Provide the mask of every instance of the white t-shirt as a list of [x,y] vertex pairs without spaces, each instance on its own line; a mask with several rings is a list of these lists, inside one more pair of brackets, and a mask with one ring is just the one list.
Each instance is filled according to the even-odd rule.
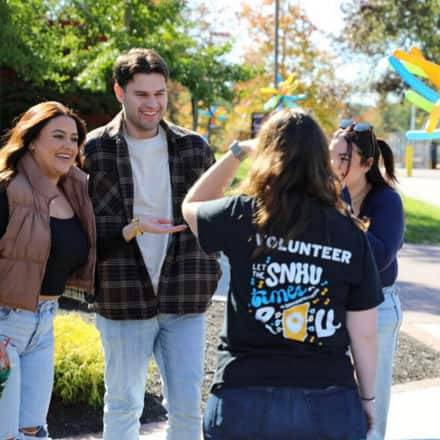
[[[173,217],[167,141],[164,129],[160,126],[158,133],[154,138],[140,139],[133,138],[124,133],[124,137],[127,143],[133,175],[134,193],[133,210],[134,216],[147,215],[166,218],[172,221]],[[160,273],[167,251],[169,236],[165,234],[161,235],[146,233],[136,238],[150,276],[154,290],[157,294]]]

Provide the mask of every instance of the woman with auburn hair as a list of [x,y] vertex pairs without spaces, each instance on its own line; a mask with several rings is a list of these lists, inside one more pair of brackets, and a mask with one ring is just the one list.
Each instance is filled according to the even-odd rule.
[[86,132],[84,124],[76,114],[58,102],[43,102],[28,109],[11,130],[5,145],[0,152],[0,360],[10,371],[0,402],[0,439],[14,439],[49,438],[46,421],[53,383],[54,365],[53,318],[57,309],[57,300],[67,285],[93,293],[96,252],[95,226],[92,206],[88,196],[87,175],[75,166],[80,148],[85,140]]
[[[377,272],[365,235],[339,198],[340,185],[331,168],[328,146],[324,134],[313,118],[298,109],[284,109],[270,117],[262,128],[253,151],[248,176],[237,196],[222,197],[244,157],[252,150],[253,141],[233,142],[227,154],[200,178],[186,196],[182,208],[186,220],[206,252],[222,251],[228,256],[231,266],[231,279],[224,325],[220,338],[217,366],[204,419],[204,439],[218,440],[235,439],[314,439],[361,440],[374,423],[374,395],[376,360],[376,307],[383,299]],[[354,359],[354,369],[347,352],[350,344]],[[355,368],[358,384],[354,379]]]
[[[368,440],[383,440],[385,436],[388,412],[391,392],[393,359],[396,349],[398,334],[402,319],[402,312],[396,282],[398,270],[397,254],[403,243],[404,231],[404,214],[401,198],[394,188],[396,180],[392,150],[386,142],[376,138],[372,125],[364,123],[357,123],[351,120],[343,120],[330,145],[334,170],[345,184],[350,195],[353,212],[356,217],[365,219],[368,224],[367,237],[374,255],[384,295],[384,301],[378,308],[378,361],[376,387],[376,408],[377,414],[375,428]],[[386,173],[383,175],[380,168],[381,160]]]

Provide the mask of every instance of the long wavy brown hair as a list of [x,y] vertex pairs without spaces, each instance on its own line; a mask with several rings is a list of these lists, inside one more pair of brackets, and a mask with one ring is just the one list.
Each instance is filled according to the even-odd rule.
[[80,149],[86,138],[86,130],[85,123],[81,120],[77,114],[59,102],[53,101],[46,101],[33,106],[20,116],[15,125],[5,136],[6,141],[4,146],[0,151],[0,184],[6,185],[17,172],[17,167],[20,160],[29,149],[29,145],[38,137],[40,132],[45,125],[52,119],[59,116],[68,116],[75,120],[78,132],[78,145]]
[[259,230],[268,233],[282,234],[289,238],[295,238],[304,230],[312,216],[313,207],[319,206],[335,208],[345,215],[350,216],[346,205],[340,198],[341,186],[331,167],[329,150],[326,137],[317,122],[301,109],[284,109],[272,115],[264,124],[259,134],[255,151],[251,157],[251,163],[247,178],[239,188],[239,192],[253,197],[257,201],[254,222]]

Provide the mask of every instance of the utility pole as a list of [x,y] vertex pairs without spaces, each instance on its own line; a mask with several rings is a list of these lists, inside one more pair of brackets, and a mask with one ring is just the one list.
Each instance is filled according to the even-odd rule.
[[[406,175],[409,177],[413,176],[412,175],[414,150],[412,145],[407,145],[405,149],[405,159]],[[415,129],[415,124],[416,112],[415,105],[413,104],[411,105],[410,122],[410,129],[413,130]]]
[[415,130],[416,109],[414,104],[411,105],[410,122],[410,130]]
[[124,26],[127,33],[131,33],[131,29],[132,13],[132,7],[131,0],[127,0],[125,1],[124,18]]
[[275,46],[274,67],[274,87],[277,88],[278,84],[278,72],[279,68],[278,64],[279,52],[279,44],[278,40],[279,28],[279,0],[275,0]]

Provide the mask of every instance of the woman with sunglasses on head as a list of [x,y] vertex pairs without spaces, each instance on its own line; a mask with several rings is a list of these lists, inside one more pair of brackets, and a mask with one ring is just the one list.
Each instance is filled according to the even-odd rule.
[[0,436],[1,440],[49,439],[46,421],[53,383],[54,367],[53,359],[54,353],[53,321],[57,308],[57,301],[67,285],[93,293],[96,252],[95,224],[92,205],[88,196],[87,175],[75,166],[80,148],[85,139],[86,129],[80,118],[59,102],[43,102],[30,108],[18,119],[0,153],[0,360],[11,370],[0,400]]
[[[376,138],[373,127],[368,124],[343,120],[330,145],[333,166],[336,173],[345,184],[350,196],[354,215],[365,222],[368,226],[367,235],[379,272],[385,300],[378,308],[378,364],[375,393],[377,414],[376,425],[368,440],[383,440],[385,435],[392,381],[392,367],[402,315],[401,307],[395,283],[398,271],[397,254],[403,243],[404,229],[404,216],[401,198],[394,188],[396,180],[393,155],[391,148],[385,141]],[[381,173],[380,164],[383,163],[385,173]]]
[[[339,198],[340,185],[331,168],[328,146],[324,134],[314,119],[299,109],[285,109],[271,116],[263,125],[252,153],[248,176],[237,196],[223,197],[243,158],[251,148],[251,141],[233,142],[228,153],[200,178],[186,196],[182,208],[184,217],[206,252],[222,251],[228,256],[231,266],[231,282],[227,300],[225,320],[218,350],[217,366],[204,419],[204,434],[206,440],[261,440],[286,439],[314,440],[321,438],[340,440],[360,440],[366,437],[367,423],[374,424],[374,394],[376,363],[376,307],[383,299],[376,267],[366,237]],[[353,366],[347,351],[350,339],[359,386],[355,384]]]

